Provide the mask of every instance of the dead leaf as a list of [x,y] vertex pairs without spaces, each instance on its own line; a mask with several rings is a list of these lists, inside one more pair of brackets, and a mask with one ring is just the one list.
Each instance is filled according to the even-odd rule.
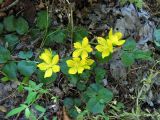
[[63,120],[71,120],[67,114],[65,107],[63,107]]
[[6,107],[2,106],[0,106],[0,111],[6,113],[4,112],[8,112],[7,111]]

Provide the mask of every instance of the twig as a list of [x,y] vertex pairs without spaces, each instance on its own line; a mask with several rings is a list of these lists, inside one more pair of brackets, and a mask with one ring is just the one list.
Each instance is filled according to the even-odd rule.
[[0,8],[0,12],[2,12],[6,11],[17,4],[19,1],[20,0],[15,0],[14,2],[7,6],[1,9]]

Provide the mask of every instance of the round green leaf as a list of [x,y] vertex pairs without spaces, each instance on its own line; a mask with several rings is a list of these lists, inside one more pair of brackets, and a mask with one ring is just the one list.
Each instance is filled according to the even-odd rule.
[[18,69],[21,74],[25,76],[31,76],[34,71],[36,70],[36,66],[35,62],[29,61],[23,61],[25,60],[21,61],[18,63]]
[[10,49],[13,49],[15,45],[19,43],[19,39],[16,35],[12,34],[7,34],[9,35],[5,35],[4,39],[6,43],[7,42]]
[[3,31],[3,29],[4,27],[2,23],[0,23],[0,35]]
[[2,63],[6,63],[11,57],[10,51],[2,46],[0,44],[0,65]]
[[26,33],[27,33],[29,28],[28,23],[24,18],[20,17],[16,20],[16,32],[21,35],[25,34]]
[[121,59],[124,65],[127,66],[131,66],[135,61],[135,59],[133,53],[123,52],[121,56]]
[[33,56],[33,52],[31,51],[26,51],[28,52],[22,51],[20,51],[18,55],[19,58],[24,59],[28,59],[32,57]]
[[6,74],[6,75],[8,78],[12,80],[13,79],[14,81],[17,77],[17,67],[16,63],[12,62],[11,62],[7,64],[3,67],[2,71]]
[[4,24],[5,29],[10,32],[16,31],[15,30],[16,26],[15,28],[15,17],[12,15],[10,16],[5,17],[3,22]]
[[45,28],[49,26],[47,25],[49,25],[51,21],[49,16],[48,15],[47,11],[41,11],[38,13],[37,22],[36,26],[40,29],[47,29]]

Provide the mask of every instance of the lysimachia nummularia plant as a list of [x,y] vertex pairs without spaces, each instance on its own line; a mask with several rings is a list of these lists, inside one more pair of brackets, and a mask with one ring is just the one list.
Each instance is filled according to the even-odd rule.
[[38,57],[42,60],[44,61],[36,66],[38,66],[40,70],[45,71],[44,79],[45,78],[53,76],[52,75],[52,73],[56,73],[60,71],[60,66],[58,64],[59,60],[59,56],[58,55],[54,55],[53,57],[52,52],[52,50],[50,49],[45,49],[43,53]]
[[[95,62],[94,61],[93,59],[90,59],[90,55],[89,55],[93,50],[92,46],[91,46],[87,37],[84,37],[82,41],[83,42],[78,42],[74,43],[74,49],[75,49],[72,54],[72,58],[66,61],[67,65],[69,68],[68,73],[71,74],[82,74],[84,70],[89,70],[91,69],[91,65]],[[119,32],[113,33],[112,27],[107,38],[106,39],[102,37],[97,37],[98,44],[97,45],[95,48],[100,52],[102,53],[102,58],[104,58],[108,56],[113,53],[114,46],[120,46],[124,44],[125,42],[125,40],[121,40],[123,35],[121,34],[123,33]],[[40,70],[45,71],[45,73],[44,78],[51,77],[52,75],[52,73],[56,73],[60,71],[60,67],[58,64],[59,60],[59,56],[57,55],[52,56],[52,50],[50,49],[45,49],[44,51],[39,57],[39,58],[44,61],[36,66],[38,66]]]

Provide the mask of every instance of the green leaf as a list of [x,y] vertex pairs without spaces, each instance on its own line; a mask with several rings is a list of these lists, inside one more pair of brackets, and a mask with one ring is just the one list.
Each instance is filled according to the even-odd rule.
[[140,59],[147,60],[151,60],[152,59],[151,54],[151,53],[152,52],[148,51],[139,50],[138,49],[133,52],[135,59]]
[[68,109],[72,108],[74,104],[74,102],[72,98],[66,97],[68,98],[65,98],[63,102],[64,106]]
[[2,23],[0,23],[0,35],[3,31],[3,29],[4,27]]
[[154,36],[155,38],[154,42],[156,46],[160,49],[160,29],[156,29],[154,32]]
[[29,105],[31,103],[35,100],[37,96],[37,92],[31,92],[33,91],[29,92],[29,93],[25,102],[26,103]]
[[35,62],[30,61],[26,61],[22,60],[23,61],[18,62],[18,69],[21,74],[25,76],[31,76],[36,69],[36,65]]
[[26,33],[27,33],[29,28],[28,23],[24,18],[20,17],[16,20],[16,32],[21,35],[25,34]]
[[17,114],[21,112],[26,108],[22,106],[19,107],[14,109],[13,109],[5,116],[8,117],[9,117]]
[[123,52],[121,56],[122,63],[126,66],[131,66],[135,61],[134,54],[133,53]]
[[20,51],[18,55],[19,58],[24,59],[28,59],[32,57],[33,56],[33,52],[31,51]]
[[94,114],[101,113],[103,113],[103,111],[105,107],[105,105],[100,103],[97,99],[96,101],[96,98],[91,98],[87,103],[87,104],[86,108],[91,112]]
[[72,84],[73,86],[77,86],[76,85],[79,80],[78,76],[76,75],[68,75],[67,77],[71,85]]
[[95,79],[97,83],[101,83],[103,79],[104,79],[106,74],[106,70],[103,68],[98,66],[98,67],[95,68],[95,75],[96,73]]
[[28,119],[30,116],[30,111],[28,107],[25,109],[25,117]]
[[5,63],[9,60],[11,59],[11,55],[9,50],[0,45],[0,64]]
[[7,34],[9,35],[5,35],[4,39],[6,43],[7,42],[10,49],[13,49],[17,43],[18,44],[20,42],[18,37],[16,35],[12,34]]
[[69,69],[66,62],[68,59],[71,59],[69,58],[63,58],[62,60],[61,58],[60,64],[61,70],[63,74],[68,75],[68,71]]
[[0,0],[0,5],[3,1],[4,0]]
[[56,43],[60,43],[58,44],[63,43],[66,41],[64,41],[66,37],[65,31],[60,29],[58,30],[49,32],[48,36],[47,37],[46,43],[44,44],[48,45]]
[[101,88],[98,92],[97,94],[97,98],[101,103],[103,100],[105,105],[109,103],[112,99],[113,97],[113,93],[109,90],[105,88]]
[[53,73],[51,77],[45,78],[44,77],[45,72],[44,72],[40,70],[37,71],[37,76],[39,81],[45,84],[48,83],[53,83],[53,81],[55,81],[57,77],[57,73]]
[[41,112],[43,113],[47,110],[45,108],[37,104],[35,105],[35,109],[36,109]]
[[4,26],[7,31],[11,32],[15,31],[16,27],[15,26],[15,17],[12,15],[10,16],[5,17],[3,23],[4,21]]
[[47,28],[50,24],[51,20],[49,16],[48,15],[47,11],[42,11],[38,12],[37,22],[36,26],[40,29],[42,30]]
[[90,74],[91,76],[91,71],[89,70],[85,70],[85,73],[84,71],[81,75],[80,73],[80,78],[83,80],[87,80],[85,81],[89,80]]
[[75,29],[73,35],[73,40],[75,41],[79,41],[77,42],[82,41],[83,38],[88,36],[88,32],[85,28],[81,27],[75,27]]
[[2,82],[6,82],[10,80],[9,79],[8,77],[2,77],[1,80]]
[[17,78],[17,67],[16,63],[12,62],[8,63],[4,66],[2,70],[6,75],[9,79],[14,80],[18,79]]
[[136,48],[136,43],[134,39],[132,38],[128,38],[130,39],[127,39],[123,47],[123,50],[132,51]]

